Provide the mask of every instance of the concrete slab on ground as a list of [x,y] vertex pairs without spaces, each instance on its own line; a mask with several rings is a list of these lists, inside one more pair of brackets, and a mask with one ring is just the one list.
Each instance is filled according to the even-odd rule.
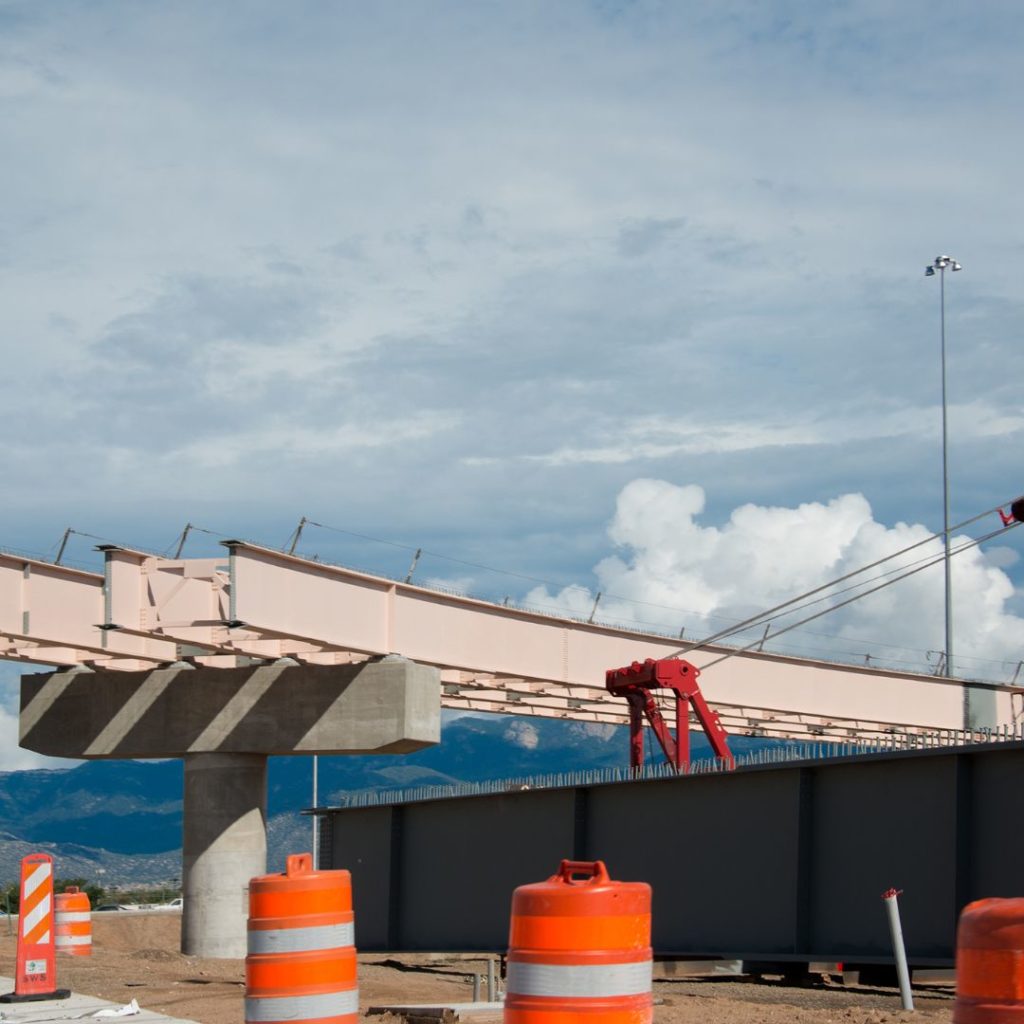
[[722,960],[695,959],[691,960],[655,960],[652,972],[653,980],[666,980],[726,976],[740,976],[744,974],[743,962],[739,960]]
[[[36,1000],[25,1002],[0,1004],[0,1024],[36,1024],[78,1020],[93,1021],[97,1024],[112,1024],[119,1021],[134,1024],[195,1024],[195,1022],[154,1012],[140,1006],[138,1013],[122,1016],[105,1015],[96,1016],[98,1011],[119,1009],[122,1005],[91,996],[72,993],[68,998],[56,1000]],[[0,977],[0,993],[13,992],[15,983],[13,978]]]

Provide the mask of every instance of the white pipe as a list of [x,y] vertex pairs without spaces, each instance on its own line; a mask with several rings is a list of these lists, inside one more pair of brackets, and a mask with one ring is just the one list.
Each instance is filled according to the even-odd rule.
[[898,903],[898,896],[901,891],[892,888],[883,894],[883,900],[886,909],[896,966],[903,1009],[913,1011],[914,1007],[901,925]]
[[[319,835],[320,821],[319,816],[315,812],[312,816],[312,854],[314,871],[319,868]],[[314,754],[312,758],[312,802],[314,808],[318,807],[318,755]]]

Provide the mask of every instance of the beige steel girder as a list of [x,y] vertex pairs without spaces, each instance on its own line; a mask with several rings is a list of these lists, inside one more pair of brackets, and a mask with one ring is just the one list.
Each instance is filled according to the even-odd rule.
[[[200,665],[223,667],[288,657],[312,664],[349,664],[393,653],[442,670],[442,705],[455,709],[553,717],[619,724],[628,720],[627,707],[603,688],[604,673],[610,667],[674,654],[680,643],[672,638],[550,616],[390,580],[239,541],[227,541],[225,558],[172,559],[106,544],[103,576],[10,555],[0,555],[0,659],[138,670],[186,658]],[[1021,699],[1022,689],[749,651],[710,669],[701,677],[702,689],[730,732],[805,738],[879,738],[896,732],[958,729],[965,685],[986,693],[994,726],[1012,723],[1011,695]],[[730,649],[717,646],[686,655],[698,668]]]
[[128,670],[151,668],[176,657],[174,646],[164,638],[152,641],[113,637],[103,628],[106,588],[104,576],[18,555],[0,553],[0,643],[3,647],[2,659],[64,666],[97,665]]

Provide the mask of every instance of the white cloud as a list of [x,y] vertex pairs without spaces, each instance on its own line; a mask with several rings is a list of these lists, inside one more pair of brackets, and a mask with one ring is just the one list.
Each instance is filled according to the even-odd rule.
[[573,722],[567,726],[568,733],[591,740],[606,742],[620,738],[620,727],[611,724],[590,722]]
[[539,735],[535,726],[531,722],[520,720],[513,720],[504,731],[503,739],[527,750],[535,750],[539,743]]
[[17,746],[18,726],[18,716],[3,709],[0,709],[0,752],[0,772],[16,771],[45,768],[59,768],[63,769],[74,767],[78,762],[73,760],[47,757]]
[[[575,463],[623,464],[676,456],[754,452],[773,447],[804,446],[831,446],[852,442],[869,442],[907,438],[929,441],[934,435],[936,417],[934,408],[908,407],[867,417],[850,413],[800,423],[800,416],[790,417],[786,423],[694,419],[646,416],[598,430],[598,434],[613,437],[611,443],[590,447],[563,447],[547,453],[514,455],[510,458],[557,468]],[[996,410],[979,401],[962,406],[952,405],[947,410],[958,440],[1005,438],[1024,430],[1024,416]],[[469,456],[463,460],[470,465],[494,464],[503,460]]]
[[[705,491],[697,485],[678,486],[662,480],[637,479],[622,489],[608,534],[621,553],[605,557],[594,569],[602,596],[596,619],[676,630],[685,627],[687,640],[701,638],[920,542],[921,546],[843,586],[865,583],[896,567],[907,568],[942,554],[942,543],[925,526],[903,523],[887,526],[876,521],[864,496],[845,494],[826,503],[810,502],[791,508],[747,504],[735,509],[723,526],[702,525]],[[768,650],[788,650],[842,659],[870,655],[872,661],[921,671],[944,645],[943,567],[935,565],[768,644]],[[992,559],[976,546],[953,557],[953,580],[956,666],[960,675],[1007,680],[1024,649],[1024,620],[1010,609],[1015,587],[1000,567],[1013,561],[1000,546]],[[588,617],[596,595],[576,585],[553,594],[546,586],[532,589],[524,604]],[[772,629],[780,629],[852,595],[851,591],[793,614],[776,616]],[[728,641],[744,645],[758,638],[762,627]],[[1000,525],[994,515],[983,523],[976,536]],[[970,537],[954,533],[953,549]]]
[[421,581],[414,576],[413,583],[422,582],[423,586],[460,595],[472,595],[476,581],[475,577],[469,576],[444,577],[440,576],[427,576]]
[[403,442],[419,440],[453,429],[459,421],[458,413],[424,413],[403,417],[393,417],[362,424],[352,424],[320,430],[290,426],[285,422],[276,427],[272,424],[244,433],[228,433],[220,437],[208,438],[167,454],[167,460],[207,467],[217,467],[235,464],[245,459],[272,452],[277,456],[307,459],[322,459],[354,449],[371,449],[385,447]]
[[65,769],[73,767],[80,762],[70,759],[47,757],[22,748],[18,744],[19,678],[22,672],[47,671],[45,666],[22,667],[13,663],[0,661],[0,772],[33,769]]

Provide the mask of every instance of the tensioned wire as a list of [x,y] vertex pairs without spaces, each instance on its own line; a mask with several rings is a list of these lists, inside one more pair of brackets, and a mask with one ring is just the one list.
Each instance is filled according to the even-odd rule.
[[[942,531],[916,542],[829,582],[812,589],[702,640],[696,644],[686,646],[676,653],[682,654],[701,645],[711,644],[745,628],[764,622],[768,617],[805,599],[855,577],[871,569],[942,537],[946,531]],[[428,550],[397,542],[385,540],[306,518],[306,525],[412,552],[420,551],[421,555],[436,558],[456,564],[548,586],[564,588],[578,584],[567,584],[457,558]],[[602,594],[608,600],[616,600],[635,605],[644,605],[671,611],[687,612],[687,609],[638,600],[609,592]],[[999,511],[1007,502],[1003,503],[951,526],[949,532],[962,529],[987,516]]]
[[[943,530],[925,538],[766,610],[691,644],[685,645],[673,654],[678,656],[702,648],[759,625],[763,625],[780,613],[790,614],[816,602],[803,603],[809,598],[827,591],[868,571],[944,536]],[[553,587],[567,586],[550,580],[450,556],[398,542],[386,540],[303,517],[303,523],[310,526],[407,551],[418,551],[424,555],[467,567]],[[608,592],[603,595],[606,599],[620,601],[634,605],[645,605],[673,611],[686,612],[682,608],[641,601]],[[1003,503],[951,526],[949,532],[962,529],[987,516],[999,511],[1007,502]],[[228,535],[189,522],[186,530],[222,537]],[[77,535],[108,542],[108,539],[74,529]],[[780,635],[780,630],[759,639],[756,643],[763,643],[772,637]],[[854,588],[848,588],[817,599],[826,600]],[[853,586],[864,586],[874,580],[865,580]],[[1000,530],[983,539],[987,539],[1004,531]],[[817,615],[804,620],[808,622],[821,616]],[[905,577],[899,576],[889,582],[895,582]],[[175,545],[173,541],[166,550]]]
[[[673,652],[674,656],[682,655],[715,643],[746,629],[762,624],[785,609],[798,610],[791,607],[797,605],[814,595],[819,594],[868,571],[944,536],[947,532],[962,529],[985,517],[1001,510],[1005,503],[971,517],[949,528],[949,531],[941,531],[839,577],[827,583],[820,585],[730,627],[692,644],[686,645],[677,651]],[[1004,527],[975,542],[969,543],[956,551],[967,549],[1005,531],[1009,527]],[[821,616],[816,615],[803,621],[810,621]],[[872,581],[868,580],[854,586],[860,586]],[[925,568],[936,562],[930,562],[920,568]],[[894,582],[905,577],[901,576],[889,582]],[[945,553],[937,559],[941,561],[945,558]],[[839,607],[852,602],[848,601],[835,607]]]
[[[669,656],[680,656],[699,650],[742,632],[767,624],[774,618],[791,614],[883,579],[883,584],[859,592],[848,599],[773,632],[769,631],[748,645],[710,663],[705,668],[727,658],[750,650],[886,587],[943,561],[946,553],[915,560],[908,565],[895,568],[837,591],[833,588],[945,536],[946,531],[940,531],[915,542],[828,582],[824,583],[703,639],[684,646]],[[561,586],[553,581],[499,569],[390,541],[379,541],[390,546],[431,556],[465,566],[551,586]],[[1019,525],[1016,521],[973,541],[965,543],[951,550],[949,557],[978,545]],[[1009,502],[1004,502],[948,527],[950,532],[963,529],[988,516],[1000,511]],[[306,518],[307,525],[371,541],[378,539]],[[606,593],[605,597],[609,599],[679,611],[683,610]]]
[[[750,650],[759,644],[784,634],[803,625],[852,603],[944,561],[945,551],[919,565],[874,587],[863,591],[845,600],[774,632],[767,633],[765,637],[746,646],[730,652],[700,667],[702,672],[723,661]],[[1020,523],[1013,523],[969,542],[963,544],[950,552],[951,557],[965,550],[977,546],[1009,529],[1015,528]],[[693,650],[707,645],[695,645],[688,649]]]
[[[769,624],[773,618],[790,615],[819,603],[863,587],[868,587],[848,599],[773,632],[769,631],[751,643],[709,663],[706,668],[736,654],[743,653],[858,600],[943,561],[946,553],[920,559],[836,591],[835,587],[944,537],[947,531],[941,531],[926,537],[830,581],[815,587],[781,603],[676,651],[672,656],[680,656],[701,649],[758,626]],[[449,556],[398,542],[385,540],[303,517],[304,524],[329,531],[443,560],[454,564],[553,587],[565,586],[554,581]],[[1000,511],[1009,502],[1003,502],[949,527],[949,532],[963,529],[988,516]],[[976,546],[1020,524],[1015,522],[974,541],[963,544],[950,551],[950,556]],[[606,599],[676,611],[686,610],[606,593]],[[868,586],[879,579],[886,580],[877,587]],[[199,527],[192,527],[206,533],[214,533]]]
[[[700,640],[683,646],[672,654],[679,656],[701,649],[756,627],[769,624],[773,618],[783,617],[898,573],[879,586],[864,590],[847,600],[778,630],[766,633],[750,644],[726,656],[742,653],[847,605],[858,599],[941,562],[946,555],[930,556],[859,582],[838,592],[832,588],[943,537],[946,531],[941,531],[927,537],[739,622]],[[530,582],[555,587],[573,586],[526,574],[503,569],[360,533],[303,517],[303,524],[406,551],[412,551],[455,564]],[[608,592],[603,595],[606,599],[630,604],[686,613],[686,609],[629,598]],[[989,515],[1000,511],[1008,502],[1004,502],[949,527],[949,532],[962,529]],[[978,545],[1019,525],[1015,522],[978,539],[959,546],[950,552],[950,556]],[[192,531],[224,538],[225,533],[189,523],[183,536]],[[68,530],[72,534],[110,543],[117,543],[107,538],[77,530]]]

